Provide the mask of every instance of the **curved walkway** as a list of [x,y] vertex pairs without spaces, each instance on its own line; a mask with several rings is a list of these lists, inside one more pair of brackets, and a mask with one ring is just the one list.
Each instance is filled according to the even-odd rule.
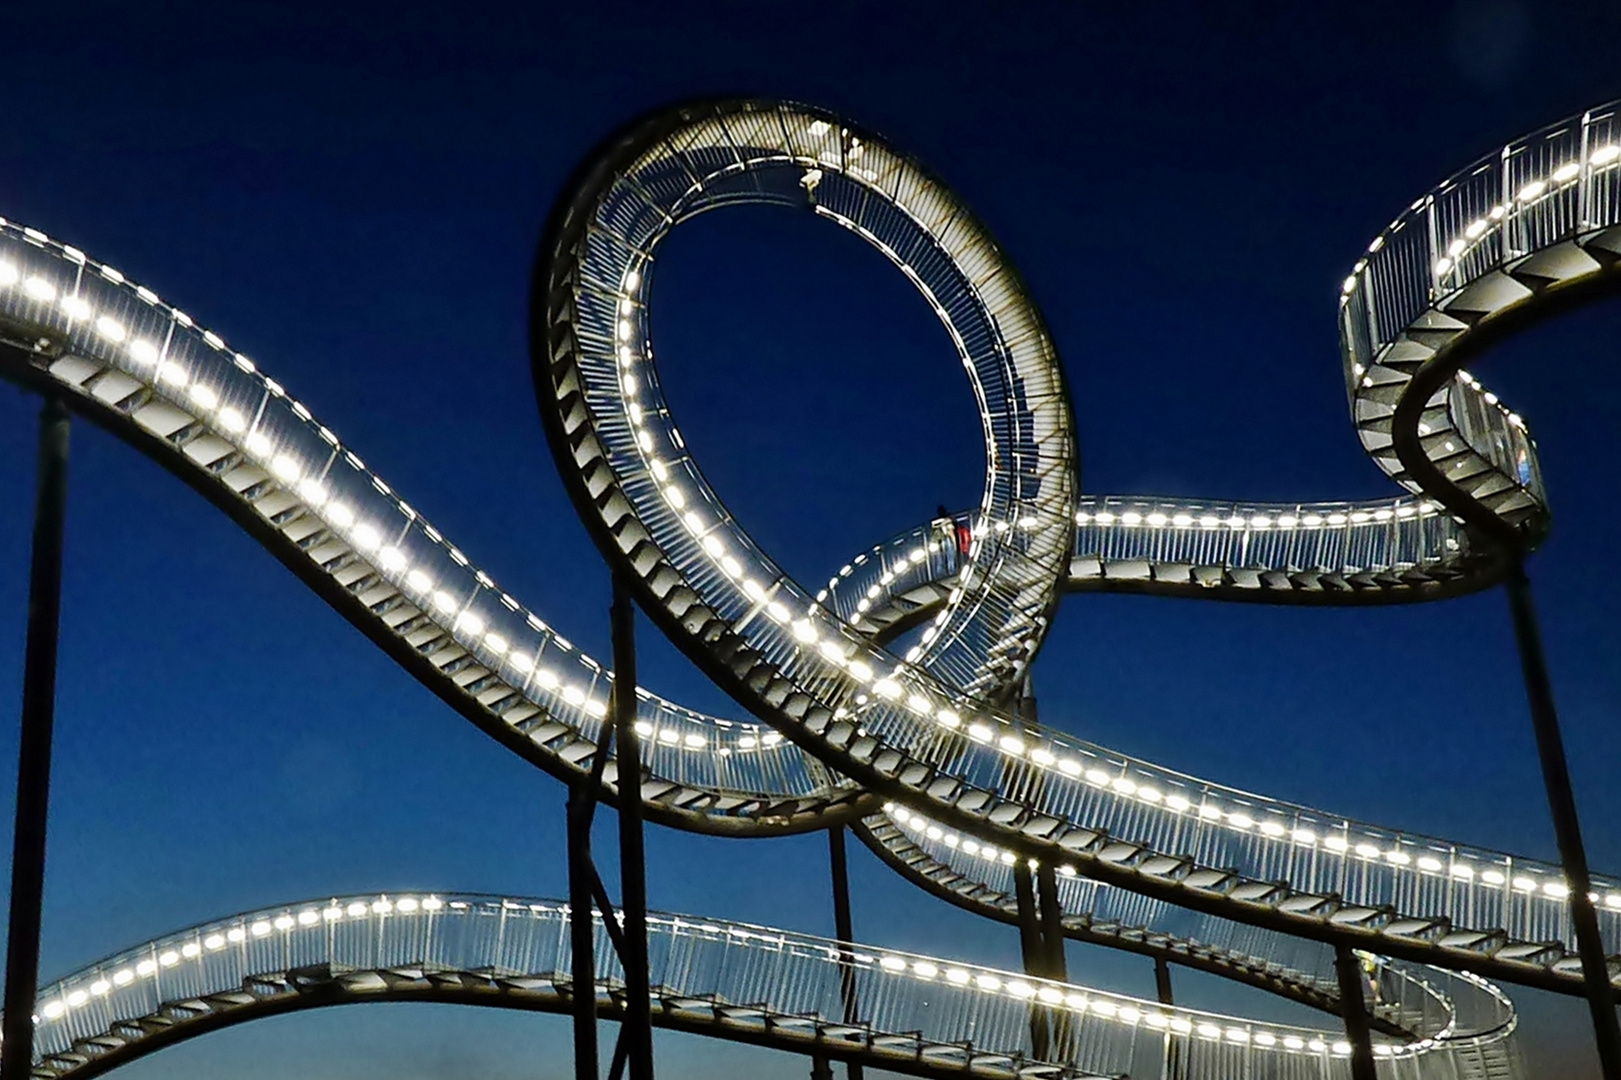
[[[1340,316],[1346,379],[1359,438],[1407,494],[1379,504],[1280,507],[1078,496],[1073,426],[1057,354],[1010,265],[971,214],[932,176],[874,136],[818,110],[778,103],[726,102],[676,109],[627,128],[586,163],[552,221],[535,288],[536,390],[556,458],[587,527],[666,633],[761,722],[705,717],[637,689],[645,747],[639,793],[655,821],[734,836],[795,832],[891,811],[896,834],[941,866],[983,884],[1023,856],[1155,901],[1294,935],[1579,994],[1565,886],[1556,866],[1379,827],[1225,788],[1029,725],[997,706],[1017,691],[1065,589],[1081,584],[1292,602],[1379,602],[1436,598],[1493,584],[1546,530],[1547,514],[1527,427],[1461,366],[1484,344],[1607,283],[1621,237],[1614,110],[1596,110],[1492,154],[1416,203],[1375,240],[1345,283]],[[656,244],[684,217],[743,200],[803,207],[872,241],[916,284],[948,328],[980,404],[990,462],[984,494],[943,594],[920,598],[919,642],[902,658],[877,643],[894,624],[863,626],[860,605],[891,568],[859,592],[853,625],[830,599],[787,579],[734,521],[689,456],[660,393],[644,321]],[[612,678],[474,564],[255,363],[123,274],[33,229],[0,225],[0,375],[50,393],[142,449],[225,511],[378,645],[461,714],[534,763],[565,779],[587,775]],[[1612,953],[1621,939],[1621,885],[1604,880],[1593,896]],[[616,799],[621,779],[609,763],[604,794]]]

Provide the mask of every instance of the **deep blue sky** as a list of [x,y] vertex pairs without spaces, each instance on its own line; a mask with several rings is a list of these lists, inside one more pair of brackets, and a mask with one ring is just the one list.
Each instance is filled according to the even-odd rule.
[[[841,110],[920,156],[967,198],[1011,253],[1044,310],[1071,376],[1088,492],[1275,499],[1366,498],[1393,490],[1361,453],[1347,421],[1334,334],[1336,287],[1373,234],[1434,182],[1510,137],[1621,94],[1616,6],[1488,1],[1459,4],[1128,6],[553,5],[36,5],[9,15],[1,80],[0,215],[47,230],[144,281],[257,359],[498,580],[586,648],[606,657],[607,577],[555,477],[533,406],[524,329],[529,270],[542,219],[570,169],[597,139],[632,115],[692,95],[723,93],[790,96]],[[380,887],[563,894],[561,789],[451,715],[177,480],[82,423],[76,427],[43,969],[47,978],[152,934],[262,903]],[[1548,858],[1554,854],[1503,597],[1496,593],[1421,608],[1334,612],[1087,596],[1067,602],[1037,673],[1045,721],[1176,768],[1353,816]],[[769,552],[811,582],[864,546],[977,493],[982,459],[970,397],[944,334],[899,274],[852,237],[790,213],[741,211],[704,217],[673,236],[654,291],[654,334],[680,424],[719,490]],[[1598,306],[1515,340],[1475,370],[1529,421],[1541,444],[1558,523],[1533,570],[1593,865],[1621,872],[1621,679],[1613,567],[1614,307]],[[132,1067],[131,1077],[551,1077],[568,1073],[566,1025],[556,1020],[381,1006],[273,1021],[202,1040]],[[648,836],[653,904],[829,933],[822,839],[722,843],[659,829]],[[855,851],[855,921],[863,940],[1014,964],[1016,939],[919,893]],[[18,700],[36,400],[0,388],[0,702]],[[801,1060],[659,1035],[663,1076],[801,1076]],[[1535,1060],[1551,1069],[1587,1068],[1585,1016],[1577,1002],[1520,992]],[[644,624],[644,682],[699,707],[729,708]],[[1075,948],[1076,976],[1149,994],[1146,963]],[[1186,977],[1182,996],[1195,1005],[1272,1009],[1248,993]],[[0,723],[0,776],[14,768],[14,729]]]

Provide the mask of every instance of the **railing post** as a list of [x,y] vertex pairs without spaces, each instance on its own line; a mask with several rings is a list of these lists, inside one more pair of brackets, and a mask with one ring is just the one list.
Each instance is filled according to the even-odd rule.
[[1569,895],[1568,903],[1577,943],[1602,1073],[1606,1080],[1621,1080],[1621,1031],[1603,942],[1591,898],[1591,881],[1574,798],[1529,583],[1522,562],[1517,559],[1507,578],[1507,589],[1545,787]]
[[[844,1022],[854,1024],[859,1014],[855,983],[854,958],[850,947],[853,942],[853,922],[850,902],[844,829],[841,824],[828,829],[835,922],[835,934],[840,947],[841,981],[840,987]],[[864,1080],[864,1068],[860,1063],[852,1061],[846,1064],[847,1080]]]
[[630,1080],[653,1080],[653,1070],[650,978],[648,964],[647,901],[639,738],[636,728],[636,666],[634,628],[634,610],[627,585],[615,575],[611,611],[612,644],[615,679],[613,706],[616,746],[621,884],[620,910],[623,918],[625,993],[624,1020]]
[[12,872],[3,1024],[0,1028],[0,1080],[28,1080],[32,1066],[46,844],[65,516],[69,421],[65,404],[57,397],[47,397],[41,413],[38,447],[37,487],[31,561]]
[[1335,966],[1341,1001],[1341,1014],[1348,1041],[1352,1048],[1350,1063],[1352,1080],[1377,1080],[1359,961],[1351,949],[1344,944],[1336,946]]
[[[1044,976],[1044,949],[1031,870],[1028,859],[1021,857],[1015,861],[1013,868],[1022,958],[1025,974],[1038,977]],[[1048,1061],[1050,1053],[1049,1029],[1046,1020],[1046,1010],[1032,999],[1030,1019],[1030,1028],[1033,1057],[1037,1060]]]

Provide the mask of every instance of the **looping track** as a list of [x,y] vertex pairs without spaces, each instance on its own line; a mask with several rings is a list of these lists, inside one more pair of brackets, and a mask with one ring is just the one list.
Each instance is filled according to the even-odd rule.
[[[1333,1009],[1332,981],[1309,965],[1280,963],[1282,935],[1579,994],[1566,889],[1556,866],[1359,822],[1201,781],[1034,725],[1008,711],[1065,591],[1108,589],[1280,603],[1359,604],[1434,600],[1493,585],[1546,532],[1549,516],[1528,428],[1462,367],[1486,343],[1608,285],[1621,250],[1621,133],[1612,107],[1592,111],[1493,153],[1416,202],[1372,243],[1343,285],[1339,321],[1346,384],[1358,438],[1404,493],[1376,503],[1274,506],[1152,498],[1080,497],[1074,425],[1058,354],[1009,261],[966,207],[916,162],[829,113],[779,102],[733,101],[671,109],[626,128],[587,159],[551,218],[531,303],[536,392],[552,451],[583,521],[651,619],[756,720],[707,717],[637,689],[644,750],[638,793],[654,821],[726,835],[774,835],[848,822],[896,868],[968,909],[1005,918],[1011,864],[1021,858],[1051,862],[1061,873],[1071,935],[1166,955]],[[0,375],[51,394],[153,457],[223,510],[412,675],[501,743],[560,778],[588,775],[613,677],[500,587],[252,361],[121,273],[33,229],[0,226]],[[660,389],[646,316],[659,243],[677,223],[709,209],[758,201],[805,209],[870,241],[914,283],[945,326],[980,407],[988,459],[984,497],[972,513],[922,526],[855,558],[818,591],[788,579],[728,512],[687,451]],[[1478,1074],[1514,1062],[1511,1020],[1467,1021],[1499,998],[1476,980],[1388,965],[1393,1001],[1446,1000],[1438,1027],[1403,1003],[1380,1021],[1409,1040],[1387,1059]],[[1611,952],[1621,940],[1621,885],[1603,880],[1592,895]],[[884,646],[909,627],[922,631],[903,656]],[[603,771],[605,798],[622,797],[612,762]],[[1452,1058],[1460,1031],[1475,1057]]]

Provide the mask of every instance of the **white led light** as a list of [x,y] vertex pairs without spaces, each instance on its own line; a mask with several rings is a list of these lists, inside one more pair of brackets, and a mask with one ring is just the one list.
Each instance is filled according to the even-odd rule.
[[285,482],[290,482],[296,479],[300,473],[297,463],[290,456],[283,454],[278,454],[271,461],[271,472],[279,479]]
[[1547,188],[1547,181],[1537,180],[1523,186],[1516,194],[1517,199],[1523,202],[1530,201],[1541,195]]
[[31,276],[23,283],[23,292],[32,299],[49,302],[57,296],[57,289],[49,282],[37,276]]
[[1581,171],[1580,163],[1571,162],[1560,166],[1551,175],[1551,181],[1558,183],[1562,183],[1576,177]]
[[156,372],[157,380],[163,384],[177,388],[184,387],[188,381],[184,367],[172,361],[163,361],[158,364]]

